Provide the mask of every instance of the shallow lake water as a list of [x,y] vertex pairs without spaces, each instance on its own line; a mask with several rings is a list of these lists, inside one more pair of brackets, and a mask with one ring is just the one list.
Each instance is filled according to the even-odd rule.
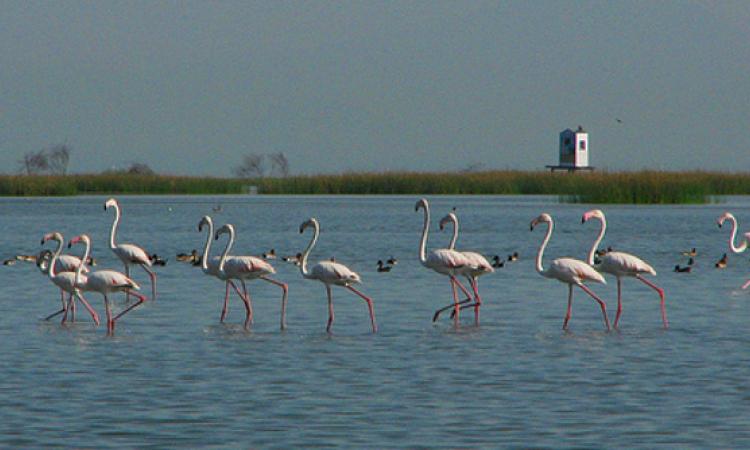
[[[715,220],[724,210],[734,211],[742,229],[750,229],[750,197],[729,197],[718,204],[679,206],[603,206],[610,227],[603,243],[640,256],[654,266],[658,274],[650,279],[665,289],[670,329],[662,329],[656,293],[631,278],[623,283],[624,310],[619,331],[605,332],[598,305],[576,290],[569,332],[561,330],[568,287],[537,275],[533,260],[546,228],[529,231],[529,221],[543,211],[552,214],[557,223],[544,261],[560,256],[585,257],[598,231],[598,222],[581,224],[581,214],[596,205],[560,204],[555,197],[433,197],[429,248],[446,246],[450,234],[437,230],[437,220],[455,206],[462,225],[458,248],[505,256],[517,250],[521,258],[479,281],[484,301],[479,328],[473,325],[473,314],[465,310],[459,329],[445,316],[433,325],[432,312],[452,300],[448,280],[422,267],[416,258],[423,216],[413,210],[417,197],[290,197],[238,196],[119,197],[124,212],[117,241],[136,243],[170,260],[158,269],[158,298],[125,315],[110,338],[104,326],[94,327],[82,308],[74,325],[40,319],[60,306],[58,291],[31,263],[0,267],[0,356],[0,447],[191,447],[290,448],[306,447],[377,448],[537,447],[720,448],[750,446],[750,292],[738,289],[750,275],[747,256],[730,254],[727,269],[714,269],[714,264],[727,249],[729,227],[717,228]],[[233,294],[227,324],[219,324],[224,285],[187,264],[175,262],[174,254],[202,248],[206,235],[196,229],[202,215],[212,215],[216,224],[233,223],[238,231],[233,254],[259,254],[272,248],[282,255],[298,253],[308,244],[310,233],[299,234],[299,224],[313,215],[320,220],[322,232],[311,261],[334,257],[362,275],[361,290],[373,297],[380,332],[371,334],[365,302],[343,288],[333,288],[336,319],[331,336],[325,332],[327,313],[325,287],[317,281],[303,280],[297,267],[276,260],[276,279],[289,283],[288,331],[279,331],[280,289],[260,281],[250,283],[256,319],[250,331],[243,330],[244,308]],[[113,214],[103,210],[104,196],[55,199],[0,199],[0,257],[39,252],[42,234],[59,230],[67,239],[84,231],[91,236],[99,268],[123,268],[106,246]],[[591,287],[606,300],[612,320],[616,304],[616,280],[607,277],[608,284]],[[674,266],[688,261],[680,252],[696,247],[698,253],[692,273],[673,273]],[[393,256],[400,261],[390,273],[377,273],[375,262]],[[149,295],[148,277],[138,268],[132,275]],[[102,297],[88,292],[87,297],[103,317]]]

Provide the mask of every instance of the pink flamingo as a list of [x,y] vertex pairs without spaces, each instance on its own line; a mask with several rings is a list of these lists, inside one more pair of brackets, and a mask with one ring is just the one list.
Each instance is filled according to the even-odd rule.
[[[459,270],[467,279],[474,292],[474,304],[463,304],[459,309],[463,309],[474,306],[475,311],[475,323],[479,326],[479,309],[482,303],[478,290],[478,278],[483,275],[493,273],[494,269],[484,256],[478,253],[470,251],[461,251],[460,253],[470,261],[470,264]],[[446,224],[453,223],[453,234],[448,249],[454,250],[458,235],[459,226],[457,216],[452,211],[440,220],[439,227],[442,232]],[[433,319],[434,322],[440,313],[455,306],[449,305],[437,311]]]
[[313,236],[307,247],[302,253],[299,267],[303,277],[309,279],[317,280],[323,283],[326,287],[328,303],[329,316],[326,331],[330,333],[334,318],[334,314],[331,285],[343,286],[357,295],[367,302],[370,316],[372,329],[373,333],[377,332],[377,328],[372,299],[353,287],[352,284],[361,282],[360,276],[344,265],[337,262],[327,261],[320,261],[308,270],[307,263],[308,257],[311,251],[318,239],[320,231],[320,227],[317,219],[311,218],[300,225],[300,233],[304,232],[306,228],[312,226],[314,231]]
[[531,232],[538,223],[548,223],[548,230],[540,247],[536,259],[536,269],[539,274],[548,278],[553,278],[568,285],[569,291],[567,310],[562,329],[567,330],[568,323],[571,317],[572,307],[573,286],[576,285],[598,302],[601,308],[607,330],[611,329],[606,310],[606,305],[599,297],[583,283],[587,281],[591,281],[606,284],[603,276],[587,263],[573,258],[558,258],[552,261],[549,268],[545,270],[542,264],[543,253],[551,237],[554,225],[551,215],[544,213],[532,220],[530,226]]
[[[62,291],[70,294],[69,306],[66,304],[62,293],[63,303],[61,310],[47,317],[45,321],[63,312],[62,324],[66,322],[68,314],[68,310],[73,308],[74,300],[74,296],[81,301],[89,312],[95,323],[99,326],[99,318],[96,312],[85,299],[76,287],[76,275],[72,272],[57,272],[58,265],[57,261],[62,250],[64,240],[62,236],[59,232],[49,233],[44,235],[41,241],[42,245],[49,240],[53,240],[57,242],[57,247],[46,267],[46,273],[52,282]],[[80,271],[82,266],[80,264],[78,270]]]
[[[200,233],[204,227],[208,227],[208,232],[203,254],[201,258],[201,267],[204,274],[215,277],[225,282],[225,295],[224,302],[220,318],[220,322],[224,323],[228,310],[229,295],[230,293],[229,288],[232,287],[240,297],[244,304],[250,321],[252,321],[252,308],[248,299],[237,287],[231,279],[222,276],[220,272],[220,267],[221,257],[215,257],[209,258],[211,244],[214,233],[212,220],[210,216],[204,216],[199,223],[198,230]],[[224,253],[228,254],[232,242],[228,241]]]
[[[80,259],[74,255],[64,254],[60,254],[56,260],[55,269],[55,273],[69,272],[74,273],[81,262]],[[51,250],[44,250],[36,257],[36,265],[43,274],[47,274],[52,254]],[[62,309],[52,314],[44,319],[47,320],[67,311],[67,304],[71,301],[72,294],[70,294],[67,303],[65,299],[65,291],[60,288],[60,296]],[[75,302],[72,302],[71,319],[75,321]],[[88,273],[88,267],[83,270]]]
[[634,277],[656,291],[660,298],[660,305],[664,329],[669,328],[666,314],[664,290],[642,276],[644,274],[657,275],[653,267],[634,255],[617,251],[610,251],[601,256],[600,264],[595,264],[596,251],[605,234],[607,225],[604,213],[600,210],[594,209],[585,213],[582,218],[582,224],[593,218],[600,220],[601,226],[599,234],[588,255],[588,263],[600,272],[608,273],[615,276],[617,280],[617,288],[618,300],[616,317],[613,326],[617,329],[622,310],[621,297],[621,285],[622,277]]
[[[745,238],[740,244],[739,246],[735,244],[738,226],[736,218],[730,212],[726,212],[718,217],[717,220],[718,226],[721,228],[724,222],[728,219],[732,224],[732,229],[729,241],[729,247],[732,252],[738,254],[744,252],[748,246],[748,240],[750,240],[750,232],[744,234]],[[750,285],[750,279],[742,285],[741,289],[747,289]]]
[[216,233],[215,238],[218,239],[221,234],[229,233],[229,241],[221,257],[218,270],[219,278],[226,280],[236,279],[241,281],[242,286],[247,308],[247,314],[245,324],[246,329],[252,321],[252,308],[249,293],[246,285],[245,280],[259,279],[276,285],[282,288],[281,325],[283,331],[286,327],[286,311],[288,292],[288,284],[271,279],[269,275],[276,273],[275,269],[267,262],[263,259],[252,256],[232,256],[229,260],[227,254],[234,244],[235,236],[235,231],[233,225],[229,224],[224,224]]
[[[121,317],[133,309],[146,301],[146,297],[132,291],[140,289],[139,285],[127,276],[119,272],[111,270],[101,270],[90,273],[85,277],[82,276],[82,266],[75,272],[75,285],[79,290],[91,292],[97,292],[103,295],[107,319],[108,334],[113,334],[116,322]],[[128,293],[136,297],[139,300],[125,309],[113,318],[108,296],[110,293],[123,292]],[[90,239],[88,235],[83,234],[70,240],[69,247],[80,242],[84,242],[85,250],[83,260],[87,261],[90,251]]]
[[[437,249],[426,254],[426,248],[430,218],[429,205],[426,199],[422,198],[415,204],[415,211],[424,210],[424,218],[422,234],[419,250],[419,259],[422,265],[440,274],[448,276],[450,280],[454,303],[453,305],[454,311],[454,326],[459,326],[459,315],[460,305],[471,300],[472,296],[468,291],[458,280],[455,276],[463,274],[462,269],[472,264],[463,254],[451,249]],[[465,301],[459,302],[456,289],[456,285],[460,288],[468,298]],[[437,320],[440,310],[433,315],[433,321]]]
[[[151,279],[152,291],[152,300],[156,300],[156,274],[148,268],[152,266],[151,259],[146,251],[140,247],[132,244],[115,244],[115,236],[120,221],[121,215],[119,203],[113,198],[109,198],[104,205],[105,212],[108,208],[113,207],[115,211],[115,215],[110,234],[110,248],[123,263],[125,268],[125,275],[130,278],[130,264],[138,265],[144,269]],[[127,295],[129,299],[130,294],[128,289]]]

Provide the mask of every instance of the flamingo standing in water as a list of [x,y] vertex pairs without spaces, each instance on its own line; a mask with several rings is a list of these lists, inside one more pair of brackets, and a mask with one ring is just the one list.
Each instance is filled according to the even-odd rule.
[[[73,298],[74,296],[81,301],[89,312],[92,318],[97,325],[99,324],[99,318],[96,312],[85,299],[76,287],[76,274],[72,272],[58,272],[58,259],[62,250],[64,240],[62,235],[58,232],[50,233],[44,235],[41,241],[42,245],[49,240],[53,240],[57,242],[57,247],[46,266],[46,273],[52,282],[63,291],[71,294],[67,306],[62,293],[63,302],[62,309],[44,319],[47,320],[59,314],[63,313],[62,323],[66,322],[68,314],[68,310],[73,308],[74,302]],[[83,265],[79,265],[77,271],[82,272]]]
[[[461,251],[460,253],[469,260],[471,264],[460,270],[468,280],[474,292],[474,304],[463,304],[459,309],[463,309],[474,306],[475,311],[475,323],[479,326],[479,309],[482,303],[478,290],[478,278],[483,275],[494,272],[494,268],[484,256],[478,253],[469,251]],[[441,219],[439,227],[442,232],[446,224],[453,223],[453,234],[448,249],[454,250],[458,235],[459,226],[457,216],[451,212]],[[433,319],[436,320],[439,314],[443,311],[453,307],[453,305],[449,305],[437,311]]]
[[598,247],[604,237],[607,226],[605,215],[601,210],[595,209],[585,213],[582,218],[582,224],[593,218],[600,220],[601,226],[600,232],[589,253],[587,263],[600,272],[608,273],[615,276],[617,280],[617,310],[613,328],[617,328],[622,311],[621,296],[621,285],[622,277],[634,277],[656,291],[660,298],[660,305],[664,329],[669,328],[666,314],[664,290],[642,276],[644,274],[657,275],[653,267],[634,255],[618,251],[609,251],[602,255],[600,263],[595,264],[595,258]]
[[[54,268],[56,273],[69,272],[74,273],[82,262],[79,258],[73,255],[65,254],[59,254]],[[35,259],[37,266],[42,273],[46,275],[48,271],[49,265],[53,252],[49,250],[43,250]],[[60,296],[62,309],[46,317],[45,321],[67,311],[67,303],[71,304],[73,308],[71,311],[72,320],[75,320],[75,302],[70,303],[70,297],[66,303],[65,296],[65,291],[60,288]],[[90,270],[86,267],[84,267],[84,274]]]
[[549,214],[544,213],[532,220],[530,226],[531,232],[539,223],[548,223],[548,229],[537,255],[536,260],[536,270],[542,276],[555,279],[568,285],[569,290],[567,310],[562,329],[567,330],[572,311],[573,285],[577,286],[599,303],[605,321],[606,329],[610,330],[610,325],[606,311],[606,304],[583,283],[590,281],[606,284],[603,276],[587,263],[576,259],[564,257],[553,260],[549,268],[544,269],[542,263],[543,253],[551,237],[554,227],[553,219]]
[[[103,295],[107,319],[107,328],[109,334],[113,334],[116,322],[121,317],[133,309],[146,301],[146,297],[132,291],[140,289],[139,285],[127,276],[119,272],[111,270],[102,270],[89,273],[85,278],[82,274],[82,266],[75,272],[75,284],[77,288],[82,291],[97,292]],[[110,293],[123,292],[134,296],[139,300],[131,305],[113,317],[108,297]],[[83,260],[87,260],[91,248],[89,235],[83,234],[70,240],[69,247],[80,242],[84,242],[85,250]]]
[[[197,231],[201,232],[204,226],[208,228],[208,232],[204,249],[203,256],[200,258],[201,262],[201,268],[204,274],[215,277],[225,282],[225,296],[222,310],[220,320],[223,323],[228,312],[229,292],[230,285],[240,297],[244,304],[250,321],[252,321],[252,309],[248,299],[237,287],[231,279],[227,278],[220,273],[220,267],[221,257],[215,257],[209,258],[211,243],[214,236],[213,222],[210,216],[204,216],[199,223]],[[228,240],[224,253],[228,254],[232,242]]]
[[341,263],[330,261],[320,261],[308,270],[307,262],[309,254],[316,243],[320,233],[320,227],[317,219],[311,218],[300,225],[300,233],[304,232],[306,228],[312,226],[314,231],[313,236],[307,247],[302,253],[300,261],[300,271],[303,277],[309,279],[317,280],[323,283],[326,287],[328,303],[329,316],[326,331],[330,334],[334,318],[334,314],[331,285],[336,285],[345,287],[366,301],[368,306],[373,334],[377,332],[377,328],[372,299],[367,296],[352,286],[353,284],[362,282],[360,276]]
[[243,290],[244,298],[247,309],[247,314],[245,324],[246,329],[252,318],[252,305],[245,281],[246,280],[260,279],[276,285],[282,288],[281,321],[281,328],[283,331],[286,327],[286,312],[288,292],[288,284],[271,279],[269,275],[277,273],[272,265],[265,261],[264,259],[252,256],[232,256],[229,260],[227,255],[233,245],[235,238],[235,231],[233,225],[226,224],[216,231],[215,238],[218,239],[222,233],[229,233],[229,241],[220,259],[218,271],[220,278],[228,281],[234,279],[240,280]]
[[[744,233],[745,239],[741,242],[739,246],[735,244],[738,226],[736,218],[730,212],[726,212],[717,218],[717,223],[720,228],[727,219],[732,223],[732,229],[729,241],[729,247],[732,252],[738,254],[744,252],[748,246],[748,240],[750,240],[750,233]],[[750,285],[750,279],[742,285],[741,289],[747,289]]]
[[[156,300],[156,274],[150,269],[152,262],[147,252],[142,248],[132,244],[115,244],[115,237],[120,220],[121,214],[119,203],[114,198],[110,198],[106,202],[104,206],[105,211],[111,207],[115,209],[115,217],[111,228],[110,237],[110,248],[123,263],[125,268],[125,275],[130,278],[130,264],[138,265],[144,269],[151,279],[152,291],[152,300]],[[127,296],[131,295],[128,290]]]
[[[426,199],[422,198],[415,204],[415,211],[424,210],[424,220],[421,240],[419,250],[419,259],[422,265],[440,274],[448,276],[450,280],[454,303],[454,325],[458,327],[459,321],[459,312],[461,304],[471,301],[472,296],[468,291],[458,280],[455,276],[463,274],[462,269],[472,264],[463,254],[451,249],[437,249],[426,254],[426,248],[430,218],[429,205]],[[457,296],[456,286],[460,288],[468,298],[460,303]],[[437,311],[433,316],[433,321],[437,320],[437,317],[442,309]]]

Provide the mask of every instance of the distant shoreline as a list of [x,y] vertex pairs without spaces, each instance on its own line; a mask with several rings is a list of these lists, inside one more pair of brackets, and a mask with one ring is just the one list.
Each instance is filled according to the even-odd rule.
[[736,173],[693,171],[676,172],[658,171],[575,173],[535,171],[485,171],[465,173],[456,172],[436,173],[402,172],[352,173],[333,175],[309,175],[244,179],[161,175],[87,174],[59,176],[0,175],[0,196],[32,197],[37,196],[115,195],[208,195],[215,194],[321,195],[557,195],[567,202],[638,204],[708,203],[714,195],[750,195],[750,173]]

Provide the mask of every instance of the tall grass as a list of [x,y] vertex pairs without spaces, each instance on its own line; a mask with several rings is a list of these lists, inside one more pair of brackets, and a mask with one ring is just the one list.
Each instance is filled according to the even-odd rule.
[[246,192],[248,186],[256,186],[260,194],[373,194],[380,195],[399,194],[422,195],[455,194],[536,194],[559,195],[564,201],[594,203],[662,203],[705,203],[714,195],[750,195],[750,174],[695,171],[683,172],[642,171],[638,172],[554,173],[536,171],[488,171],[472,173],[422,173],[410,172],[354,173],[335,175],[315,175],[278,178],[233,179],[223,178],[112,174],[57,176],[0,176],[0,196],[51,196],[93,194],[237,194]]

